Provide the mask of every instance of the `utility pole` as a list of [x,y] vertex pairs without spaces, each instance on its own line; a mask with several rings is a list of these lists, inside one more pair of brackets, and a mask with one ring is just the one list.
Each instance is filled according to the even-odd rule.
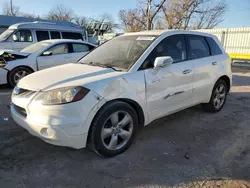
[[12,16],[16,16],[15,15],[13,12],[13,5],[12,0],[10,0],[10,11]]
[[151,4],[152,0],[148,0],[147,5],[147,30],[151,30]]

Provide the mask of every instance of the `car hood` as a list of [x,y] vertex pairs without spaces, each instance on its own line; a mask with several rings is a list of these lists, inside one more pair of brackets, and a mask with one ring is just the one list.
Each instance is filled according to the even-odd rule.
[[5,55],[5,54],[8,55],[8,54],[11,55],[15,55],[25,57],[26,57],[30,54],[26,53],[17,51],[9,50],[0,50],[0,56]]
[[18,86],[25,89],[36,90],[36,91],[41,90],[46,91],[44,90],[49,90],[63,87],[78,86],[84,86],[84,85],[94,81],[99,80],[103,78],[115,76],[118,74],[122,74],[122,72],[117,72],[112,69],[108,68],[104,68],[100,67],[87,65],[76,63],[71,63],[73,64],[68,64],[51,68],[36,72],[25,77],[19,81]]

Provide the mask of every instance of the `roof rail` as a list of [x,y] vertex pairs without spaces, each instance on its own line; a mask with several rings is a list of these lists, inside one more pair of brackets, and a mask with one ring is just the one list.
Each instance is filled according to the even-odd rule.
[[55,24],[57,23],[51,22],[47,22],[39,21],[35,21],[32,23],[38,23],[51,24]]

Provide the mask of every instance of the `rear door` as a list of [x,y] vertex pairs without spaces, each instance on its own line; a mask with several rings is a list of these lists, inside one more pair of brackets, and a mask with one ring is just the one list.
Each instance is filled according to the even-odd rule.
[[215,82],[215,80],[219,71],[219,67],[218,56],[217,57],[213,55],[208,42],[207,37],[198,35],[189,35],[187,36],[188,40],[187,39],[188,43],[189,55],[193,65],[194,74],[193,79],[193,85],[194,91],[193,89],[194,97],[194,103],[198,103],[203,102],[210,98],[211,93]]
[[90,45],[81,43],[71,43],[72,45],[72,55],[71,60],[73,63],[78,61],[81,58],[90,52],[94,47]]
[[51,67],[65,64],[70,63],[71,63],[72,54],[70,52],[70,48],[69,43],[60,43],[62,44],[58,44],[52,47],[51,47],[45,51],[39,56],[37,58],[38,69],[40,70]]

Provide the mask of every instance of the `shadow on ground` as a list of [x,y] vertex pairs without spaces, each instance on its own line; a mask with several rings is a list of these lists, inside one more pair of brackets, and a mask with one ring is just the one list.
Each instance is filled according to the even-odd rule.
[[80,150],[76,150],[49,145],[38,139],[32,136],[27,132],[19,127],[5,132],[0,132],[1,141],[0,148],[0,183],[1,187],[20,187],[20,182],[27,187],[64,186],[89,187],[133,187],[146,185],[151,186],[171,186],[197,182],[226,180],[250,180],[250,149],[249,145],[250,137],[250,116],[249,118],[250,102],[249,98],[242,100],[238,99],[233,92],[228,98],[228,103],[220,113],[214,114],[210,114],[203,112],[200,106],[195,107],[169,116],[158,120],[145,128],[141,131],[132,147],[123,154],[114,158],[104,159],[86,149]]
[[[227,187],[237,187],[250,186],[250,100],[250,92],[238,91],[229,94],[227,102],[225,106],[221,112],[215,114],[207,113],[202,110],[201,106],[197,106],[155,121],[140,131],[133,145],[124,153],[116,157],[104,159],[91,152],[87,149],[77,150],[50,145],[45,143],[39,139],[30,135],[27,131],[18,126],[12,129],[7,129],[0,132],[0,187],[159,187],[168,186],[191,187],[199,186],[214,187],[218,186]],[[248,80],[240,80],[238,86],[247,85]],[[15,124],[11,119],[8,123]]]

